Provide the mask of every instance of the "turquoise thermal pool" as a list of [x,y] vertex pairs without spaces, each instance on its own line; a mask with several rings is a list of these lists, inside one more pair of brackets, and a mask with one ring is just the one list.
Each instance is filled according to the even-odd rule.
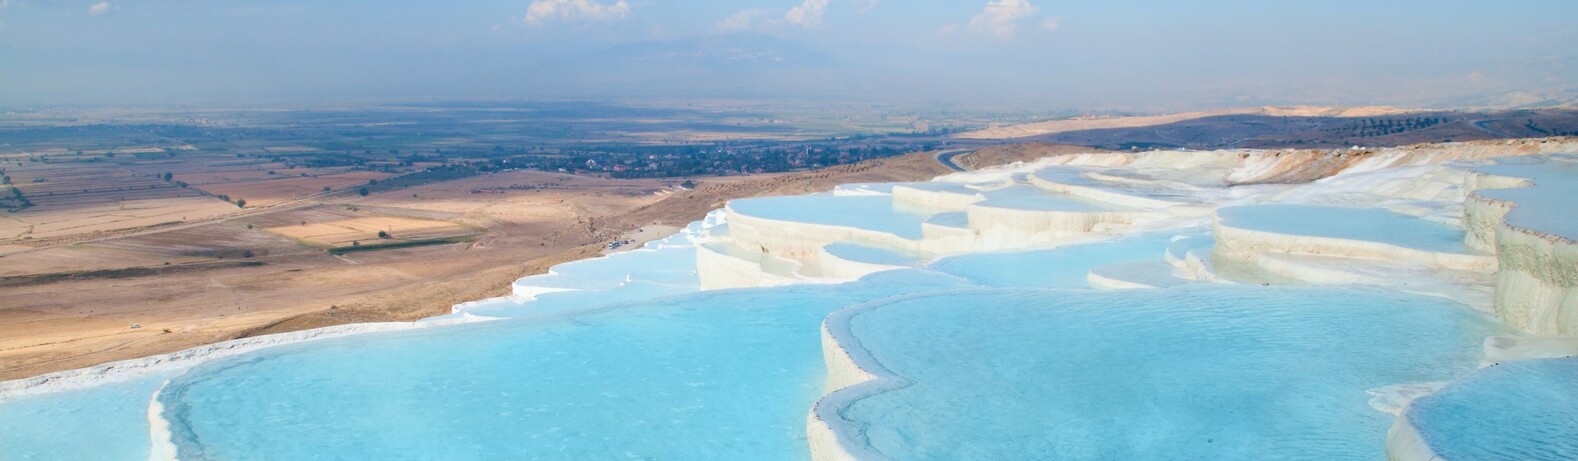
[[1383,460],[1383,438],[1393,418],[1369,407],[1367,390],[1393,384],[1445,380],[1472,370],[1480,339],[1498,330],[1482,314],[1435,299],[1366,291],[1249,287],[1195,286],[1184,288],[1112,292],[1006,289],[961,291],[887,301],[836,314],[829,324],[847,327],[834,333],[860,363],[880,378],[830,395],[818,414],[854,439],[848,443],[887,459],[1005,459],[1029,454],[1050,459],[1356,459]]
[[1578,357],[1504,362],[1478,371],[1437,392],[1415,400],[1402,417],[1442,459],[1499,461],[1572,459],[1578,450],[1578,394],[1571,392],[1571,386],[1578,381]]
[[1273,233],[1377,242],[1400,247],[1433,252],[1452,253],[1464,253],[1468,251],[1464,244],[1465,230],[1382,209],[1280,204],[1258,205],[1218,209],[1218,215],[1224,225]]

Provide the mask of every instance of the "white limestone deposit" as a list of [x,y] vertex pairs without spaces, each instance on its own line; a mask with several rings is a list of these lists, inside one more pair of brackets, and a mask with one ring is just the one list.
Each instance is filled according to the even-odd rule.
[[[1177,228],[1212,220],[1215,224],[1215,250],[1165,255],[1185,280],[1217,280],[1212,259],[1283,282],[1347,284],[1385,271],[1300,271],[1300,267],[1324,266],[1298,258],[1305,256],[1408,263],[1398,274],[1413,275],[1423,266],[1443,271],[1493,273],[1498,260],[1474,240],[1485,232],[1474,227],[1476,205],[1470,202],[1466,233],[1464,200],[1471,188],[1500,183],[1468,173],[1494,156],[1545,154],[1578,147],[1572,139],[1434,145],[1347,151],[1247,150],[1066,154],[1031,163],[943,176],[931,182],[841,187],[827,195],[736,200],[722,211],[730,226],[706,238],[715,244],[698,267],[703,287],[773,286],[795,280],[821,282],[845,280],[960,253],[1046,247],[1148,230]],[[1219,208],[1259,204],[1300,204],[1391,213],[1385,217],[1419,229],[1433,225],[1456,232],[1454,248],[1440,245],[1440,232],[1428,230],[1423,238],[1404,233],[1387,238],[1367,237],[1362,229],[1343,232],[1343,216],[1334,216],[1335,234],[1299,233],[1219,219]],[[915,255],[908,263],[874,264],[831,256],[826,247],[842,243]],[[1093,272],[1091,280],[1112,288],[1143,286],[1116,270]],[[1418,291],[1439,294],[1455,291],[1438,287],[1464,277],[1455,273],[1446,280],[1415,283],[1437,287]],[[1507,284],[1529,284],[1528,277],[1507,274]]]
[[[1066,155],[1000,169],[954,174],[926,183],[859,188],[862,215],[808,218],[778,214],[774,206],[731,206],[725,211],[732,226],[713,241],[728,242],[747,254],[732,254],[732,272],[755,265],[775,284],[803,281],[849,280],[878,271],[917,266],[960,253],[1053,247],[1144,232],[1212,224],[1211,236],[1180,236],[1158,259],[1096,266],[1084,276],[1089,287],[1101,289],[1160,289],[1189,283],[1242,281],[1263,284],[1371,285],[1454,300],[1487,312],[1497,310],[1514,326],[1538,333],[1568,332],[1572,266],[1570,240],[1562,240],[1567,213],[1545,208],[1538,219],[1515,217],[1513,196],[1549,207],[1578,193],[1566,193],[1566,184],[1543,173],[1545,181],[1487,174],[1489,158],[1527,156],[1577,148],[1571,140],[1318,153],[1289,151],[1164,152]],[[833,330],[842,320],[836,314],[823,329],[830,391],[861,385],[874,378],[851,357],[865,354]],[[808,434],[815,459],[866,459],[876,455],[850,442],[817,413],[840,403],[822,400],[808,418]],[[1371,407],[1397,415],[1413,400],[1446,386],[1447,382],[1403,383],[1372,389]],[[1405,460],[1432,450],[1404,423],[1394,427],[1388,452]],[[840,244],[921,256],[875,263],[834,256]],[[1569,351],[1564,341],[1532,341],[1504,348],[1503,356],[1544,357]],[[846,192],[800,202],[803,208],[815,208],[855,195]],[[1531,185],[1557,192],[1487,193],[1487,189]],[[833,394],[843,401],[881,390],[864,388]],[[1537,327],[1522,326],[1518,311],[1530,311]],[[1567,159],[1542,157],[1521,163],[1547,165]],[[750,286],[752,277],[737,277],[725,286]],[[1561,230],[1504,234],[1527,227]],[[1509,262],[1508,256],[1525,254],[1542,255]],[[711,286],[708,271],[702,270],[703,285]]]
[[1506,159],[1498,164],[1476,169],[1471,177],[1474,190],[1469,199],[1464,221],[1470,232],[1468,243],[1497,252],[1502,265],[1496,283],[1496,311],[1510,325],[1538,334],[1578,334],[1578,219],[1573,198],[1578,196],[1578,158],[1565,155]]

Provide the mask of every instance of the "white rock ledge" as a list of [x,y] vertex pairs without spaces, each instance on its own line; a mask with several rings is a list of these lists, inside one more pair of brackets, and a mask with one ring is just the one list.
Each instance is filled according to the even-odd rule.
[[1410,421],[1406,412],[1396,419],[1394,423],[1388,431],[1386,441],[1386,456],[1391,461],[1449,461],[1436,453],[1425,440]]
[[1470,174],[1468,184],[1472,191],[1466,199],[1464,221],[1469,230],[1468,244],[1478,247],[1485,247],[1497,254],[1500,264],[1497,276],[1494,303],[1498,316],[1509,325],[1533,334],[1552,335],[1578,334],[1578,239],[1578,229],[1572,199],[1578,192],[1578,165],[1572,157],[1552,156],[1548,158],[1519,159],[1531,163],[1498,165],[1479,169]]
[[[855,385],[875,380],[875,376],[859,366],[849,354],[830,333],[828,323],[824,321],[821,332],[824,360],[829,375],[823,392],[828,395]],[[824,410],[830,410],[826,404],[828,400],[825,396],[812,405],[807,417],[807,436],[812,459],[816,461],[853,461],[859,459],[842,442],[837,432],[821,415]]]
[[1437,268],[1489,272],[1497,267],[1497,259],[1489,255],[1461,253],[1436,252],[1393,245],[1376,241],[1356,240],[1328,237],[1277,233],[1234,226],[1217,219],[1214,224],[1216,243],[1214,256],[1250,261],[1263,253],[1276,253],[1317,256],[1338,257],[1384,261],[1402,261],[1426,264]]
[[150,447],[148,461],[174,461],[178,459],[178,449],[175,443],[169,422],[163,415],[164,407],[159,401],[159,397],[170,381],[165,381],[152,395],[149,401],[147,415],[149,425]]
[[1492,364],[1506,361],[1551,358],[1569,358],[1578,357],[1578,336],[1497,336],[1485,339],[1484,348],[1484,359],[1480,366],[1488,366]]
[[1175,274],[1175,267],[1167,262],[1158,261],[1137,261],[1112,264],[1094,267],[1087,272],[1087,283],[1091,288],[1107,290],[1148,289],[1168,288],[1185,284],[1190,281]]
[[807,435],[813,461],[864,461],[883,460],[888,458],[864,443],[853,439],[859,437],[857,428],[847,427],[837,413],[854,401],[900,387],[905,384],[901,379],[888,372],[850,332],[850,321],[870,309],[909,299],[935,295],[936,293],[900,296],[851,306],[835,311],[824,320],[821,331],[824,359],[828,374],[824,396],[813,405],[807,417]]

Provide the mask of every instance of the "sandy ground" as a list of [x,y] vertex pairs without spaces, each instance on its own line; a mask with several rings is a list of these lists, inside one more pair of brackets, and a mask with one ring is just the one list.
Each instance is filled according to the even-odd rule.
[[108,204],[65,208],[40,207],[19,212],[0,215],[0,237],[9,240],[26,238],[30,240],[50,238],[154,225],[165,223],[210,218],[236,212],[236,206],[208,197],[175,197],[125,201]]
[[400,238],[416,239],[455,236],[471,233],[471,228],[451,222],[400,217],[367,216],[355,217],[332,221],[271,227],[266,230],[291,238],[315,244],[327,246],[350,246],[353,242],[376,243],[380,238],[377,233],[382,232]]
[[654,224],[641,227],[634,231],[627,232],[614,239],[629,242],[614,249],[604,248],[598,252],[603,255],[631,250],[640,248],[648,242],[665,238],[679,231],[682,227],[672,225]]
[[[412,320],[447,313],[453,304],[507,294],[511,282],[521,277],[545,272],[551,265],[603,254],[609,241],[630,239],[623,251],[667,235],[734,198],[824,191],[842,183],[923,180],[949,172],[927,152],[799,173],[699,179],[697,188],[683,191],[672,187],[685,179],[616,180],[527,171],[500,173],[361,197],[334,197],[320,203],[198,225],[0,256],[0,359],[0,381],[169,352],[229,339],[357,322]],[[267,226],[320,222],[367,214],[441,220],[486,230],[471,242],[330,256],[320,249],[264,230]],[[238,256],[249,249],[254,257]]]
[[329,175],[318,177],[291,177],[262,181],[240,181],[198,186],[213,194],[224,194],[233,199],[245,199],[249,206],[261,206],[270,205],[289,200],[321,193],[325,187],[337,190],[360,185],[371,179],[381,179],[390,175],[382,175],[369,178],[364,173],[351,175]]

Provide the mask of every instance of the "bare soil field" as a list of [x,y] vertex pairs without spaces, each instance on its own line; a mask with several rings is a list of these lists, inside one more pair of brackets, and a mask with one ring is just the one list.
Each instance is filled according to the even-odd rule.
[[[359,174],[331,175],[315,177],[287,177],[276,179],[257,181],[237,181],[194,186],[214,195],[224,195],[233,199],[244,199],[249,207],[269,205],[322,193],[325,187],[337,190],[366,183],[370,179],[382,179],[393,175],[379,173],[363,172]],[[368,175],[379,175],[373,178]]]
[[22,192],[38,209],[63,208],[136,200],[199,196],[201,192],[179,188],[150,174],[144,175],[128,170],[118,163],[80,161],[73,157],[66,157],[70,160],[47,163],[35,162],[5,167],[5,174],[12,180],[12,185]]
[[188,173],[175,176],[174,178],[195,186],[201,186],[231,182],[279,179],[295,177],[299,177],[303,174],[310,176],[322,175],[329,172],[318,169],[305,168],[273,169],[261,165],[254,169],[234,171],[222,171],[203,173]]
[[373,243],[380,240],[379,232],[383,232],[393,238],[408,240],[460,236],[477,233],[477,229],[473,227],[442,221],[395,217],[364,216],[323,222],[282,226],[266,228],[268,231],[291,238],[326,247],[340,247],[349,246],[356,242]]
[[165,263],[184,264],[208,261],[212,258],[196,256],[176,255],[124,250],[90,245],[71,245],[18,253],[0,259],[4,264],[0,266],[0,277],[4,277],[82,271],[98,271],[150,266],[161,266]]
[[[134,148],[73,150],[57,148],[4,156],[0,161],[0,170],[12,185],[0,188],[5,197],[0,200],[0,243],[34,246],[72,243],[220,218],[241,212],[235,205],[213,197],[222,194],[248,201],[249,208],[277,204],[286,200],[321,193],[324,186],[342,189],[392,175],[384,172],[352,171],[350,167],[314,168],[289,168],[287,164],[254,157],[192,154],[181,149]],[[25,201],[12,196],[11,186],[25,197]]]
[[286,211],[256,215],[237,219],[237,222],[252,225],[258,228],[268,228],[319,223],[355,218],[361,215],[352,210],[360,207],[362,205],[344,205],[319,204]]
[[34,207],[11,213],[0,214],[0,242],[24,243],[31,240],[105,232],[215,217],[235,212],[236,206],[209,197],[192,196],[116,201],[90,206],[68,207]]
[[225,221],[164,232],[151,233],[90,243],[84,246],[119,249],[157,255],[197,257],[215,259],[234,259],[245,258],[248,252],[259,258],[273,257],[316,252],[321,250],[300,243],[239,221]]

